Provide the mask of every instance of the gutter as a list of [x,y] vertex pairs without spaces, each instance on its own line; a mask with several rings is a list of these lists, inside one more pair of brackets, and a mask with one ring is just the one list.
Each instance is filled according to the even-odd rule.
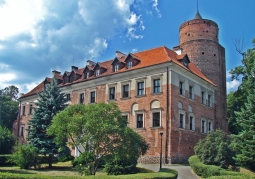
[[169,77],[168,66],[167,68],[167,72],[166,77],[167,83],[166,81],[167,86],[166,99],[167,100],[166,103],[166,136],[165,151],[165,163],[168,163],[168,159],[167,161],[168,155],[168,145],[169,141],[168,143],[169,139]]

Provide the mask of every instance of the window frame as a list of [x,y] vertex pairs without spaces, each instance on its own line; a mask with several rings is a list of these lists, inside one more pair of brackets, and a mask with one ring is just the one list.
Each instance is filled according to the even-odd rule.
[[114,64],[114,72],[120,71],[119,70],[119,64]]
[[20,126],[19,136],[22,137],[24,137],[24,132],[25,126],[26,125],[22,124]]
[[23,116],[27,115],[25,113],[26,109],[26,105],[24,103],[22,106],[22,116]]
[[[110,86],[109,89],[109,100],[115,100],[116,98],[116,87],[114,86]],[[110,92],[112,92],[111,89],[113,89],[113,94]]]
[[137,96],[144,96],[145,94],[145,82],[143,81],[137,81]]
[[[137,129],[144,129],[145,127],[145,111],[143,110],[138,110],[134,111],[135,113],[135,119],[134,126],[135,124],[134,128]],[[142,114],[142,127],[138,127],[138,122],[137,124],[138,120],[138,116],[141,116]]]
[[[96,91],[94,90],[92,91],[90,91],[90,103],[96,103]],[[91,95],[94,94],[93,96]]]
[[[144,114],[142,113],[137,113],[136,116],[136,128],[139,129],[144,128]],[[141,121],[139,121],[140,122],[142,126],[140,127],[138,127],[139,122],[138,124],[138,118],[139,120],[138,116],[139,118],[141,115]]]
[[[161,93],[162,91],[162,86],[161,88],[162,84],[162,78],[160,77],[152,77],[152,93]],[[155,81],[158,80],[159,80],[159,86],[156,86]],[[159,89],[159,91],[157,90],[155,89]]]
[[[212,132],[213,130],[213,125],[212,120],[208,120],[208,132]],[[210,127],[211,125],[211,129]],[[210,124],[210,125],[209,126],[209,124]]]
[[129,69],[133,67],[133,61],[131,60],[130,59],[127,63],[127,69]]
[[191,85],[189,85],[189,99],[193,100],[194,98],[194,87]]
[[208,107],[212,107],[212,95],[210,94],[207,95],[208,99]]
[[183,95],[185,95],[184,90],[184,82],[183,81],[179,81],[179,95],[185,96]]
[[201,104],[205,105],[205,91],[201,91]]
[[126,117],[127,121],[127,126],[131,126],[130,125],[129,112],[122,112],[121,116],[124,117]]
[[[179,108],[178,119],[178,125],[179,129],[185,130],[183,129],[185,129],[186,121],[186,112],[184,110],[180,109]],[[182,120],[182,127],[181,124],[181,115],[183,117]]]
[[[191,131],[195,131],[195,118],[193,113],[189,113],[189,130]],[[192,117],[192,122],[191,120]],[[190,127],[191,127],[191,128],[190,129]]]
[[202,134],[206,134],[207,130],[206,127],[206,120],[207,119],[203,118],[201,120],[201,132]]
[[[160,108],[154,108],[152,109],[151,110],[151,128],[158,128],[162,127],[162,109]],[[158,113],[159,114],[158,118],[159,117],[158,121],[159,125],[157,126],[154,125],[154,114],[155,114]]]
[[95,75],[96,77],[100,75],[100,69],[96,69],[95,71]]
[[33,105],[31,103],[29,106],[29,115],[32,115],[33,109]]
[[85,94],[86,93],[82,92],[80,93],[79,94],[79,104],[84,104],[85,100]]

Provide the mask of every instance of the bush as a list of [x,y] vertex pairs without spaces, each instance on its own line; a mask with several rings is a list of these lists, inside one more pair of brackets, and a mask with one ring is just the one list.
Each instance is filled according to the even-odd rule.
[[30,145],[20,145],[15,148],[15,151],[9,160],[15,163],[17,165],[22,169],[28,169],[32,167],[33,165],[36,168],[39,163],[38,162],[38,158],[37,153],[35,148]]
[[69,148],[66,146],[65,147],[64,145],[63,150],[60,151],[57,157],[57,159],[59,162],[63,162],[67,161],[74,160],[74,158],[75,157],[71,156],[71,152]]
[[11,155],[0,155],[0,166],[11,166],[16,164],[12,162],[10,162]]
[[11,153],[12,150],[15,143],[15,138],[9,129],[5,128],[7,127],[0,126],[0,154],[7,154]]
[[136,161],[134,162],[123,159],[114,159],[116,160],[111,160],[106,162],[104,171],[105,170],[106,171],[108,175],[115,175],[126,174],[137,173],[136,165],[137,163]]
[[213,176],[228,175],[242,175],[241,173],[232,171],[228,171],[219,167],[220,166],[210,165],[206,165],[201,162],[197,156],[191,156],[189,159],[189,161],[190,165],[193,170],[197,175],[202,177],[205,178]]
[[235,166],[235,162],[233,158],[235,156],[235,152],[229,147],[231,143],[231,139],[230,136],[226,135],[222,130],[217,130],[214,132],[210,132],[206,137],[198,142],[194,149],[196,154],[201,161],[205,164],[216,165],[226,169],[230,165]]

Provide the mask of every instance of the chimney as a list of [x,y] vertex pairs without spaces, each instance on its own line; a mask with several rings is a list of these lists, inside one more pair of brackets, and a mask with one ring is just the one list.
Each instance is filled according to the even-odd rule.
[[96,63],[90,60],[87,60],[87,66],[95,66],[96,64]]
[[57,76],[61,74],[61,72],[54,70],[52,72],[52,77]]
[[116,51],[116,57],[120,59],[122,57],[126,55],[119,51]]
[[174,51],[179,55],[181,55],[183,53],[183,49],[181,48],[179,47],[181,46],[175,46],[177,47],[173,47],[173,51]]
[[74,66],[71,66],[71,71],[74,70],[78,70],[78,67]]

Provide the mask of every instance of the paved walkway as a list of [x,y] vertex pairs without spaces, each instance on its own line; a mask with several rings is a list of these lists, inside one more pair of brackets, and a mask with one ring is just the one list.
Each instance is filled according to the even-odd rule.
[[[194,173],[192,170],[190,166],[174,165],[162,165],[162,168],[167,168],[176,169],[174,170],[178,171],[178,179],[198,179],[199,177],[195,174]],[[138,164],[139,167],[141,167],[149,169],[154,171],[157,172],[159,171],[159,164]]]

